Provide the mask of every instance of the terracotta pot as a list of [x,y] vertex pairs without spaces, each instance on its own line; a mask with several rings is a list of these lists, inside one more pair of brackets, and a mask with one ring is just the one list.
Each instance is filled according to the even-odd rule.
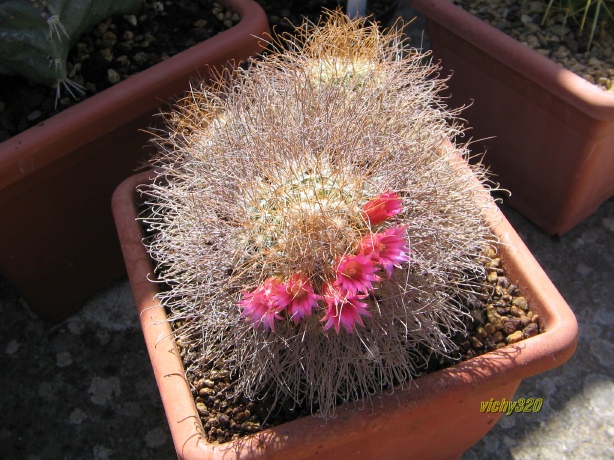
[[428,375],[417,378],[409,389],[374,397],[374,406],[359,410],[351,404],[337,408],[337,418],[325,422],[317,417],[304,417],[227,444],[215,445],[207,443],[202,435],[203,430],[170,329],[164,309],[155,298],[159,286],[147,280],[155,270],[142,243],[143,229],[136,219],[140,196],[135,189],[140,184],[148,183],[153,174],[146,171],[125,180],[113,195],[113,210],[132,289],[146,343],[176,449],[180,459],[242,459],[255,458],[278,459],[332,458],[337,459],[401,459],[456,458],[478,441],[494,426],[502,414],[480,413],[480,401],[511,400],[521,380],[560,365],[570,358],[575,349],[577,340],[577,322],[571,310],[505,218],[499,214],[490,217],[496,221],[495,233],[501,238],[501,254],[508,278],[518,285],[534,311],[542,318],[545,333]]
[[496,179],[512,193],[509,203],[547,233],[562,235],[590,215],[606,200],[614,195],[614,94],[607,93],[457,6],[449,0],[411,0],[412,6],[426,16],[434,59],[441,62],[445,74],[453,73],[449,83],[452,107],[473,104],[462,114],[472,128],[469,133],[476,142],[473,151],[486,152],[485,162],[496,175]]
[[60,320],[75,310],[86,297],[124,274],[125,270],[109,204],[112,193],[119,183],[142,166],[148,156],[144,148],[150,136],[142,131],[153,125],[153,116],[168,99],[179,95],[188,88],[191,80],[206,75],[206,65],[218,68],[232,60],[239,61],[256,54],[262,49],[258,37],[269,31],[267,19],[261,7],[253,0],[222,0],[242,17],[237,25],[201,43],[102,92],[0,144],[0,274],[10,281],[34,311],[46,320]]

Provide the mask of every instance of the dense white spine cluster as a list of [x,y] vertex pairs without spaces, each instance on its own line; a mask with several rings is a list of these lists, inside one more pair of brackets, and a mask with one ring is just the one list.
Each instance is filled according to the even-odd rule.
[[[451,355],[455,350],[450,336],[464,327],[460,300],[471,291],[483,269],[478,259],[482,248],[494,238],[482,217],[483,206],[489,203],[480,168],[459,168],[455,157],[464,150],[449,143],[462,132],[456,122],[457,113],[448,109],[438,95],[445,83],[434,77],[438,69],[404,43],[396,29],[385,34],[361,19],[351,21],[341,13],[332,13],[322,24],[301,26],[298,40],[279,46],[280,51],[253,62],[247,70],[235,69],[212,85],[195,88],[168,117],[168,131],[156,139],[160,151],[154,162],[158,177],[146,190],[151,207],[145,219],[153,233],[147,243],[151,255],[158,263],[158,278],[169,286],[159,297],[178,326],[177,337],[186,352],[199,356],[196,366],[230,369],[236,376],[236,391],[253,399],[266,392],[275,397],[305,403],[324,416],[332,416],[337,403],[367,396],[380,389],[410,382],[432,355]],[[387,234],[397,237],[398,263],[386,266],[358,295],[365,306],[351,327],[337,328],[324,295],[347,257],[361,251],[365,240]],[[277,295],[261,295],[257,308],[251,303],[257,294],[296,278],[307,279],[318,303],[298,320],[280,307]],[[399,197],[398,208],[374,224],[365,211],[366,203],[383,196]],[[262,327],[254,316],[269,301],[276,317]],[[336,308],[343,308],[343,299],[337,299]],[[404,257],[411,241],[411,255]],[[407,245],[398,239],[406,235]]]

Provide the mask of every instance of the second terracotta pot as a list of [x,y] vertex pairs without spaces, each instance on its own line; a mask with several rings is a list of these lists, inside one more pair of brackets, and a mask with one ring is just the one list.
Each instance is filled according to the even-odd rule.
[[511,192],[509,203],[547,233],[562,235],[593,213],[606,200],[614,195],[614,94],[606,92],[460,8],[449,0],[411,0],[412,6],[425,15],[434,59],[440,60],[445,74],[452,74],[448,83],[451,96],[449,104],[455,107],[471,104],[462,114],[472,128],[468,133],[476,142],[472,145],[475,152],[486,152],[484,160],[502,186]]
[[261,7],[252,0],[219,0],[242,17],[237,25],[136,75],[5,141],[0,144],[0,275],[8,279],[36,314],[48,321],[59,321],[79,307],[84,299],[124,274],[125,270],[109,204],[112,192],[121,181],[143,166],[149,154],[144,148],[151,136],[145,132],[155,121],[154,116],[169,99],[181,95],[194,79],[207,76],[207,66],[218,69],[232,61],[244,60],[262,50],[260,37],[269,31],[267,18]]

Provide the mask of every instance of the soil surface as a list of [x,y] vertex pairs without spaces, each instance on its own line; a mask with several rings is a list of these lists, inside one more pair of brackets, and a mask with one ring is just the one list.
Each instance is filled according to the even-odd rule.
[[[482,289],[463,301],[466,313],[465,324],[468,334],[460,334],[453,338],[458,347],[458,351],[455,356],[434,358],[429,362],[423,373],[433,372],[457,363],[536,335],[541,332],[540,319],[538,315],[533,313],[527,300],[515,285],[507,279],[499,259],[494,252],[488,255],[493,259],[485,264],[486,270]],[[223,369],[207,369],[197,373],[189,373],[187,377],[191,387],[207,440],[213,443],[223,443],[236,440],[243,436],[311,414],[309,407],[296,405],[289,401],[275,402],[263,395],[262,399],[253,401],[235,395],[233,375],[228,371]],[[183,350],[181,354],[185,367],[194,367],[189,364],[198,361],[198,357],[187,355]]]
[[48,86],[32,84],[22,77],[0,76],[0,142],[42,121],[115,84],[231,27],[239,21],[238,15],[211,1],[178,0],[172,1],[160,1],[144,0],[141,12],[134,16],[109,18],[96,26],[89,33],[83,34],[69,54],[67,63],[68,75],[71,80],[85,88],[85,93],[81,95],[73,89],[74,98],[62,87],[60,98],[56,102],[56,89]]
[[517,0],[453,0],[458,5],[507,34],[606,91],[614,92],[614,21],[600,22],[595,31],[594,37],[589,47],[589,24],[581,32],[579,18],[566,17],[564,12],[554,9],[547,15],[543,26],[546,2],[539,0],[518,2]]
[[[107,19],[82,36],[69,54],[67,65],[69,79],[85,88],[83,95],[72,89],[72,94],[62,87],[59,100],[55,87],[33,84],[19,76],[0,76],[0,142],[5,140],[103,90],[235,25],[240,20],[238,15],[212,1],[179,0],[165,1],[145,0],[141,11],[137,15],[124,17],[120,16]],[[268,14],[270,23],[281,31],[291,31],[290,23],[300,25],[305,17],[316,24],[324,9],[334,9],[345,3],[336,0],[308,1],[257,0]],[[385,22],[395,13],[396,0],[369,0],[368,13]]]

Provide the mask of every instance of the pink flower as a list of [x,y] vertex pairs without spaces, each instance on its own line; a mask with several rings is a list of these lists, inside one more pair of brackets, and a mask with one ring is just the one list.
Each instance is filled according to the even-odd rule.
[[324,326],[324,330],[334,327],[337,334],[339,333],[341,324],[345,328],[348,333],[353,333],[355,328],[356,323],[364,327],[361,315],[368,316],[372,316],[368,309],[368,304],[360,300],[367,297],[367,295],[353,295],[346,292],[340,291],[333,285],[326,283],[323,289],[323,295],[327,306],[325,312],[322,322],[326,322]]
[[380,269],[369,255],[361,254],[355,255],[346,255],[340,258],[336,271],[337,275],[335,283],[342,290],[354,295],[360,292],[367,293],[373,290],[372,283],[382,280],[374,273]]
[[305,275],[301,273],[298,273],[291,276],[285,284],[286,293],[287,293],[290,299],[289,306],[289,314],[297,324],[300,319],[312,314],[312,309],[317,305],[317,301],[323,298],[322,297],[314,293],[311,283]]
[[358,250],[365,254],[369,254],[375,262],[381,265],[389,279],[394,266],[399,267],[401,264],[410,260],[409,254],[410,250],[409,240],[405,236],[406,225],[399,227],[395,226],[386,230],[385,232],[366,235],[360,244]]
[[292,300],[285,287],[278,279],[270,278],[252,292],[250,293],[242,292],[244,298],[238,303],[243,309],[241,316],[246,317],[256,328],[262,324],[265,330],[269,329],[274,331],[275,327],[274,320],[283,318],[278,314],[289,305]]
[[396,194],[388,191],[367,202],[363,207],[362,216],[372,225],[376,225],[393,216],[401,212],[402,208],[402,199]]

